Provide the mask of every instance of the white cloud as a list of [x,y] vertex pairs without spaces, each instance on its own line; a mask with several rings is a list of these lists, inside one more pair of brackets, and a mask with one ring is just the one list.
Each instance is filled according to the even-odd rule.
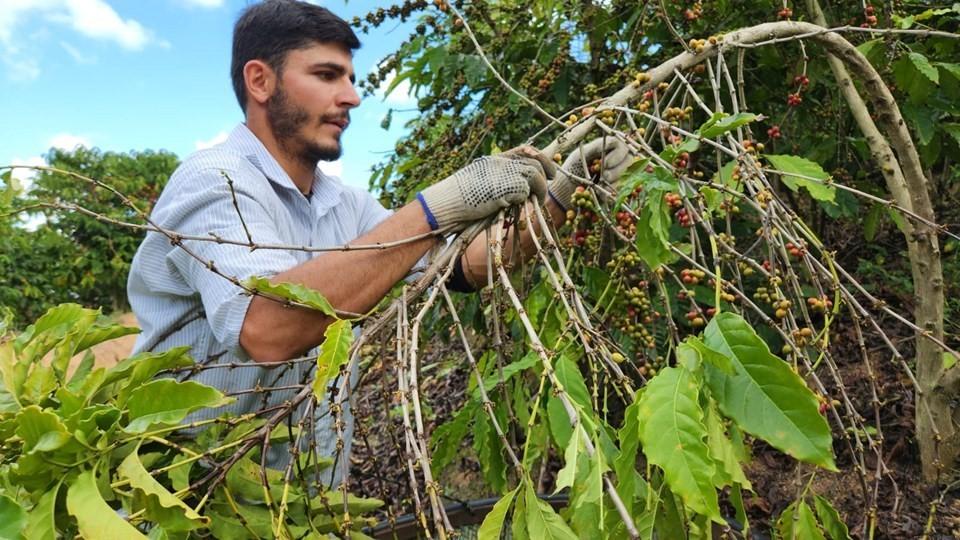
[[64,41],[60,41],[61,47],[79,64],[91,64],[96,62],[96,57],[91,55],[86,55],[70,44]]
[[[114,43],[128,50],[137,51],[152,43],[164,44],[154,38],[153,33],[136,20],[122,17],[106,0],[0,0],[0,53],[8,69],[8,77],[17,80],[28,80],[39,76],[40,71],[37,51],[23,48],[23,43],[32,44],[22,35],[28,27],[25,20],[30,16],[39,16],[43,22],[69,27],[84,37]],[[61,42],[68,54],[77,59],[78,49]],[[55,36],[63,32],[52,32]]]
[[4,57],[4,63],[8,69],[8,76],[11,80],[16,81],[25,82],[34,80],[38,78],[41,72],[38,61],[32,58],[18,58],[16,54],[8,52]]
[[318,165],[321,171],[325,174],[331,176],[342,177],[343,169],[343,165],[342,160],[331,161],[320,161]]
[[69,23],[76,31],[88,37],[115,42],[125,48],[131,50],[141,50],[151,39],[150,32],[137,21],[132,19],[124,19],[108,4],[103,0],[62,0],[67,13],[54,15],[50,19]]
[[221,131],[208,140],[200,140],[195,142],[195,150],[201,150],[206,149],[212,147],[225,141],[228,137],[228,133],[225,131]]
[[[21,189],[25,192],[29,190],[32,185],[34,177],[36,176],[37,171],[33,169],[21,168],[13,168],[10,175],[18,182]],[[26,159],[20,158],[13,158],[10,165],[17,166],[46,166],[45,160],[37,155]]]
[[388,103],[400,106],[411,106],[416,104],[416,98],[411,92],[411,86],[408,78],[398,83],[387,96],[386,91],[393,82],[396,76],[396,72],[392,71],[381,83],[376,94]]
[[71,151],[75,149],[79,146],[90,148],[92,147],[92,143],[87,137],[68,133],[59,133],[50,139],[47,147],[61,149]]

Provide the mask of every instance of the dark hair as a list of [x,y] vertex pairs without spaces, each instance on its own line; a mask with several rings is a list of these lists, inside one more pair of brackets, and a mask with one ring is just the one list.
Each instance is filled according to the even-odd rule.
[[282,72],[286,55],[289,51],[304,48],[316,43],[338,43],[351,50],[359,48],[360,42],[348,23],[325,8],[297,0],[268,0],[247,7],[241,14],[234,27],[231,69],[231,78],[235,93],[241,108],[246,111],[246,91],[243,70],[247,62],[256,59],[266,62],[279,76]]

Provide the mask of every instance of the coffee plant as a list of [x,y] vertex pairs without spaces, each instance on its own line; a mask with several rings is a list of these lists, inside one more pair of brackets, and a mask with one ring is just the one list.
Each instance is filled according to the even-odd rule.
[[[74,305],[57,308],[3,348],[5,450],[2,505],[12,536],[50,529],[95,538],[91,515],[118,534],[267,537],[396,533],[408,512],[418,535],[445,538],[457,536],[450,471],[473,459],[478,469],[470,479],[497,497],[479,526],[479,538],[752,538],[755,533],[781,538],[899,537],[892,527],[909,494],[926,494],[913,536],[958,533],[940,515],[951,510],[960,442],[954,423],[958,383],[956,343],[941,254],[960,237],[939,218],[957,180],[958,122],[957,6],[835,5],[831,22],[816,2],[457,2],[412,0],[353,21],[363,31],[417,16],[416,32],[366,81],[371,91],[391,72],[418,91],[420,114],[407,137],[370,177],[386,204],[397,205],[475,156],[531,141],[560,163],[582,143],[598,137],[627,143],[636,161],[616,183],[605,182],[601,163],[590,163],[563,221],[555,223],[535,200],[474,225],[433,252],[430,266],[364,317],[339,313],[315,290],[223,275],[244,290],[335,317],[319,353],[288,361],[316,367],[296,388],[257,385],[250,393],[291,392],[284,405],[241,417],[189,422],[194,409],[219,405],[230,397],[191,381],[189,374],[222,367],[175,350],[126,361],[98,376],[89,361],[68,379],[65,361],[111,331]],[[905,304],[860,274],[865,262],[843,248],[862,233],[868,243],[883,237],[904,253],[913,300]],[[318,456],[310,440],[318,403],[329,406],[337,448],[344,449],[345,406],[381,407],[379,415],[358,413],[354,464],[342,451],[329,462]],[[464,247],[479,236],[488,245],[486,282],[479,294],[451,294],[445,285]],[[912,400],[906,411],[916,442],[890,442],[889,406]],[[783,488],[776,502],[755,488],[756,456],[762,456]],[[895,469],[903,444],[916,444],[921,457],[913,479]],[[350,497],[357,488],[384,501],[380,526],[366,529],[358,516],[375,510],[377,501]],[[536,250],[531,261],[512,260],[518,230],[529,234]],[[259,249],[238,221],[236,238],[190,237]],[[285,446],[291,456],[280,471],[264,466],[268,450]],[[158,227],[139,211],[143,226],[182,246],[184,235]],[[327,492],[320,472],[335,466],[343,483]],[[447,375],[457,384],[453,398],[430,392]],[[99,178],[73,177],[100,191],[111,187]],[[433,410],[442,398],[457,404],[447,415]],[[354,245],[310,249],[383,249]],[[133,202],[112,190],[120,205]]]

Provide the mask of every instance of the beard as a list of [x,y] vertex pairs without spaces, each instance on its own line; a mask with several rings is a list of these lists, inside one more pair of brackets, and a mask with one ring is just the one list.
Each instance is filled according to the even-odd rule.
[[[319,161],[333,161],[339,159],[342,153],[342,147],[339,142],[339,134],[334,144],[324,146],[303,136],[301,129],[310,122],[310,115],[304,108],[292,103],[282,86],[277,86],[277,92],[266,102],[268,122],[274,137],[281,149],[290,156],[304,164],[314,168]],[[319,125],[329,121],[345,118],[349,119],[348,113],[332,115],[323,115],[316,120]]]

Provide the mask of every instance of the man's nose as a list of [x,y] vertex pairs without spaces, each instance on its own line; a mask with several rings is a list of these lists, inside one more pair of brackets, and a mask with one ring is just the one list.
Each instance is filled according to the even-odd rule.
[[345,108],[354,108],[358,106],[361,100],[354,84],[348,83],[338,95],[338,105]]

